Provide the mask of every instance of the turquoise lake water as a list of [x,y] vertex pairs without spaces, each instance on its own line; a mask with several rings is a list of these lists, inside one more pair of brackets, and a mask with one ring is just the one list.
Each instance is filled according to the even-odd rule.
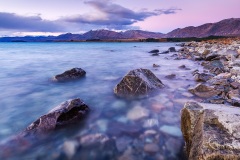
[[[39,117],[66,100],[80,97],[92,110],[84,123],[71,126],[66,129],[61,129],[56,131],[46,140],[34,144],[31,148],[9,155],[9,159],[97,159],[107,159],[107,158],[101,155],[111,151],[111,148],[98,151],[95,147],[84,149],[84,146],[76,149],[74,155],[70,155],[68,148],[74,138],[78,136],[82,137],[97,134],[103,134],[113,139],[116,147],[108,159],[124,159],[124,156],[137,159],[183,159],[183,146],[184,142],[180,130],[180,111],[186,101],[196,99],[187,90],[190,85],[194,85],[195,83],[191,74],[193,70],[201,68],[194,62],[187,60],[174,60],[173,53],[165,54],[157,56],[152,56],[148,52],[153,49],[158,49],[165,52],[170,47],[175,46],[175,43],[103,43],[87,42],[85,43],[0,43],[0,105],[1,109],[0,116],[0,140],[7,145],[8,139],[19,133]],[[156,94],[143,99],[128,100],[116,97],[112,91],[115,86],[128,71],[139,68],[144,68],[149,69],[165,84],[165,88],[161,90]],[[74,67],[78,67],[83,69],[87,72],[86,77],[77,81],[62,83],[56,83],[51,80],[54,75],[59,74]],[[176,78],[172,80],[165,78],[165,75],[176,74]],[[184,64],[192,70],[179,69],[178,67]],[[153,63],[161,65],[157,68],[153,68]],[[156,151],[148,151],[152,149],[158,150]]]

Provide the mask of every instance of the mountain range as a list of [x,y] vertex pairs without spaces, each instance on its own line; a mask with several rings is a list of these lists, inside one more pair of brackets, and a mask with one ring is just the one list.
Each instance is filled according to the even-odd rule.
[[157,39],[164,38],[181,38],[194,37],[199,38],[211,36],[240,36],[240,18],[233,18],[229,19],[226,19],[219,22],[213,23],[209,23],[201,25],[196,27],[192,26],[186,27],[181,29],[181,28],[176,29],[166,34],[155,32],[151,32],[139,30],[130,30],[123,32],[118,32],[107,30],[101,29],[103,30],[92,30],[87,32],[83,34],[76,34],[68,33],[57,36],[39,36],[33,37],[35,36],[15,37],[4,37],[0,38],[0,42],[10,42],[14,41],[21,42],[21,41],[26,42],[33,42],[40,41],[38,42],[55,41],[82,41],[91,40],[95,41],[102,40],[116,40],[139,39],[144,39],[153,38]]

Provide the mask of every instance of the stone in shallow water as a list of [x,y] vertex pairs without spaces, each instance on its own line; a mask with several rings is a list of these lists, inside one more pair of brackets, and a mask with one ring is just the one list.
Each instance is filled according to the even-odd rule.
[[149,143],[151,144],[145,144],[144,149],[145,152],[150,153],[155,153],[159,151],[159,149],[158,145],[154,143]]
[[134,69],[136,70],[131,70],[120,82],[114,89],[114,93],[119,96],[122,97],[133,97],[144,96],[148,95],[151,91],[164,87],[163,83],[149,70],[147,69]]
[[127,106],[126,102],[121,100],[118,100],[112,103],[112,107],[115,109],[119,109],[124,108]]
[[54,76],[53,80],[55,81],[62,82],[71,80],[75,80],[80,78],[84,76],[85,76],[86,73],[83,69],[79,68],[73,68],[73,69],[65,71],[64,73]]
[[116,146],[119,152],[122,152],[127,149],[127,148],[132,141],[133,141],[131,137],[126,136],[122,136],[122,137],[116,139]]
[[131,120],[137,120],[142,118],[150,116],[149,115],[149,110],[146,109],[140,106],[136,106],[130,110],[127,114],[127,118]]
[[173,154],[173,155],[178,156],[175,154],[179,154],[177,153],[181,152],[181,148],[183,145],[181,141],[181,140],[173,138],[170,137],[167,141],[166,139],[165,147],[166,145],[167,150]]
[[77,98],[78,99],[72,99],[65,102],[61,104],[53,109],[48,113],[42,116],[34,122],[28,127],[26,129],[24,132],[25,133],[32,133],[36,134],[41,133],[45,133],[50,131],[53,130],[59,126],[62,126],[77,122],[86,116],[90,109],[89,108],[81,99]]
[[175,126],[164,125],[160,127],[160,131],[166,134],[168,134],[172,136],[179,137],[183,136],[182,135],[180,128],[179,128]]
[[143,127],[146,128],[152,128],[150,127],[158,126],[159,125],[159,121],[156,119],[148,119],[144,121]]
[[75,141],[65,141],[63,145],[63,152],[67,155],[68,159],[71,159],[74,155],[78,146],[78,143]]

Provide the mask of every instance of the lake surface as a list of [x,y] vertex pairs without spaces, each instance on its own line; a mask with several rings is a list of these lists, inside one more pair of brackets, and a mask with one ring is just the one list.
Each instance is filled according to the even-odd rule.
[[[80,97],[92,110],[84,123],[74,125],[66,128],[55,131],[50,137],[35,144],[29,149],[9,155],[10,159],[128,159],[184,159],[183,154],[183,148],[184,143],[180,129],[180,111],[186,101],[195,99],[187,90],[189,86],[195,84],[191,72],[197,69],[201,69],[199,65],[194,62],[187,60],[174,60],[173,53],[165,54],[157,56],[152,56],[148,52],[153,49],[158,49],[165,52],[170,47],[175,46],[175,43],[103,43],[88,42],[84,43],[0,43],[0,104],[1,108],[0,117],[0,139],[4,144],[9,139],[23,130],[31,123],[39,117],[66,100]],[[160,90],[155,94],[146,98],[129,100],[116,97],[112,91],[115,86],[128,71],[139,68],[144,68],[149,69],[165,84],[165,88]],[[81,147],[70,150],[75,137],[95,136],[98,134],[102,134],[114,141],[114,147],[103,148],[95,147]],[[77,81],[62,83],[58,83],[51,81],[52,77],[74,67],[79,67],[83,69],[87,72],[86,77]],[[168,79],[164,77],[172,73],[177,75],[175,79]],[[184,64],[192,70],[179,69],[178,67]],[[153,63],[161,65],[157,68],[153,68]]]

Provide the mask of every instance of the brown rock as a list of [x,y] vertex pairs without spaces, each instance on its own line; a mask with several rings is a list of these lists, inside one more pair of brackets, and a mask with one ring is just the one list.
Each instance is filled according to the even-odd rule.
[[86,73],[83,69],[79,68],[73,68],[73,69],[65,71],[64,73],[54,76],[53,80],[55,81],[62,82],[71,80],[75,80],[85,76]]
[[239,88],[240,84],[239,82],[234,82],[230,83],[230,84],[233,89],[235,89]]
[[135,70],[131,70],[120,82],[114,89],[114,93],[119,96],[122,97],[127,97],[144,96],[148,94],[151,91],[155,89],[161,88],[164,86],[163,84],[150,70],[146,69],[137,69]]
[[172,74],[165,76],[165,78],[169,79],[173,79],[177,77],[176,76],[175,74]]
[[195,87],[189,88],[189,92],[190,92],[195,95],[203,98],[208,98],[214,96],[215,96],[221,93],[221,91],[215,89],[215,88],[208,86],[205,85],[200,83],[199,85],[198,83]]
[[238,114],[240,110],[239,108],[230,106],[222,105],[198,103],[194,102],[187,102],[181,112],[181,128],[186,144],[186,149],[189,160],[240,160],[240,114]]
[[81,119],[84,118],[89,111],[89,109],[87,105],[81,100],[78,98],[79,99],[75,99],[69,100],[61,104],[53,109],[48,113],[42,116],[34,122],[28,127],[26,129],[24,132],[27,133],[35,133],[33,134],[40,133],[45,133],[55,129],[56,127],[67,125],[72,123],[77,122]]

